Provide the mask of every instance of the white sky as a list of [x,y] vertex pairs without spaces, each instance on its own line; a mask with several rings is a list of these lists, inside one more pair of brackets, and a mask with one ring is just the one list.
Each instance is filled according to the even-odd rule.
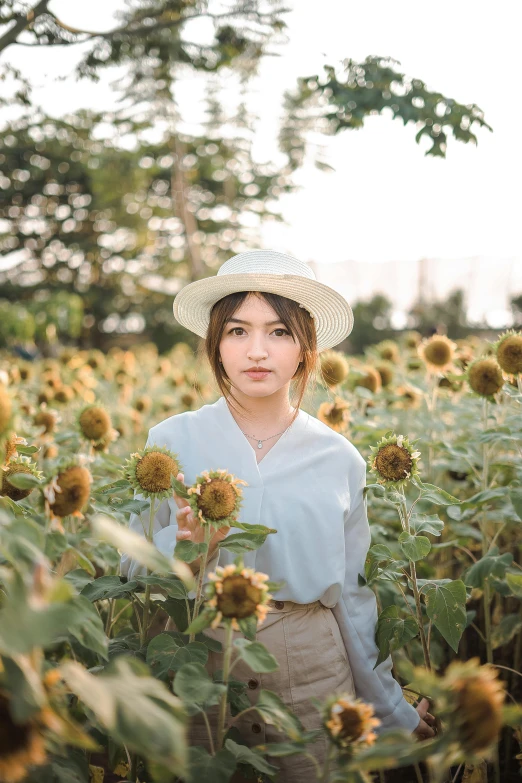
[[[384,116],[368,117],[362,130],[341,132],[337,137],[321,137],[325,158],[336,170],[327,174],[308,164],[293,177],[302,189],[279,200],[288,226],[269,224],[262,229],[262,244],[317,263],[350,261],[355,262],[414,261],[422,258],[459,259],[481,256],[494,274],[499,259],[511,259],[522,264],[520,228],[521,120],[518,2],[499,0],[494,6],[481,0],[440,0],[434,5],[411,0],[375,0],[371,3],[323,0],[319,6],[305,0],[293,0],[294,11],[286,15],[288,42],[278,47],[282,57],[266,58],[252,87],[251,107],[258,116],[254,154],[259,161],[279,159],[276,138],[284,90],[294,87],[297,77],[323,72],[324,63],[335,65],[345,58],[363,59],[367,54],[390,56],[401,62],[399,70],[425,81],[428,87],[464,103],[477,103],[494,132],[477,129],[478,147],[449,139],[446,159],[424,157],[427,144],[415,144],[416,127]],[[40,84],[33,96],[53,116],[84,107],[111,109],[115,99],[106,75],[98,84],[86,81],[78,84],[69,76],[79,56],[80,47],[58,48],[53,53],[12,46],[2,56]],[[50,6],[66,23],[101,30],[114,26],[113,12],[122,6],[124,0],[51,0]],[[186,128],[196,130],[201,115],[203,90],[193,81],[177,94],[188,121]],[[488,310],[486,289],[478,306]],[[389,292],[395,282],[391,278],[382,282]]]

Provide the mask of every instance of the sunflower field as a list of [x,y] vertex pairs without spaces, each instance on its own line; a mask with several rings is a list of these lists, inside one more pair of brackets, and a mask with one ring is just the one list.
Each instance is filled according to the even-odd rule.
[[[261,689],[251,704],[247,684],[230,675],[237,659],[257,673],[277,670],[278,662],[255,638],[277,583],[243,566],[242,553],[256,549],[278,531],[237,520],[245,481],[211,465],[188,487],[179,480],[185,444],[174,452],[145,442],[148,429],[168,417],[216,400],[210,371],[183,342],[166,354],[160,356],[153,343],[104,353],[64,347],[55,358],[26,362],[5,352],[0,358],[0,712],[0,783],[224,783],[243,780],[277,781],[277,758],[305,753],[313,737],[275,693]],[[522,334],[510,329],[491,342],[472,337],[456,341],[438,334],[424,340],[416,331],[373,345],[360,357],[329,350],[320,354],[316,380],[302,407],[355,444],[368,463],[366,495],[373,540],[359,581],[375,590],[379,614],[375,631],[380,663],[391,654],[395,673],[410,703],[426,697],[437,720],[435,737],[421,741],[402,729],[379,733],[371,704],[338,695],[309,707],[320,711],[330,750],[324,767],[317,766],[318,782],[509,783],[522,775],[522,536]],[[152,524],[157,503],[174,492],[187,500],[202,522],[204,541],[179,541],[171,559],[152,544]],[[239,732],[234,719],[252,709],[281,733],[281,742],[250,747]],[[205,575],[211,535],[225,523],[231,531],[218,545],[238,555],[234,564]],[[209,748],[189,745],[188,728],[196,715],[208,725]],[[122,553],[144,566],[142,575],[129,580],[119,570]],[[211,680],[205,667],[210,650],[223,656],[223,668]],[[143,536],[127,528],[131,513],[143,519]],[[223,646],[204,632],[218,626],[226,629]],[[215,736],[206,716],[211,707],[220,715]]]

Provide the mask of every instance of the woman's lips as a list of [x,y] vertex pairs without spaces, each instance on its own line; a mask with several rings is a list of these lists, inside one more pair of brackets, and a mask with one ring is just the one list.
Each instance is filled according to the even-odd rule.
[[251,378],[255,380],[260,380],[265,378],[269,375],[271,371],[253,372],[255,371],[246,371],[246,374]]

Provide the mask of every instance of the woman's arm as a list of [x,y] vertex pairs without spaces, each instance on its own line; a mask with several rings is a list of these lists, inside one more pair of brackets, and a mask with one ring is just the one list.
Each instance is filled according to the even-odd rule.
[[419,724],[420,716],[416,709],[404,698],[401,687],[392,674],[392,660],[390,656],[374,669],[379,652],[375,639],[375,633],[378,614],[375,594],[370,587],[358,585],[358,573],[364,574],[365,559],[372,540],[367,515],[367,503],[363,491],[366,484],[366,464],[359,454],[357,479],[351,487],[351,508],[345,520],[345,551],[346,561],[344,585],[341,597],[333,610],[341,631],[351,665],[357,696],[374,706],[375,716],[382,721],[376,732],[392,728],[404,728],[413,732]]

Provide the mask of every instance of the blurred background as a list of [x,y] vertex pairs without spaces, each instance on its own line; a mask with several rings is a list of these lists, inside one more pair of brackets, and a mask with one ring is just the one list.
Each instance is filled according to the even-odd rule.
[[27,358],[55,353],[59,344],[106,349],[153,342],[165,353],[181,340],[194,347],[198,338],[177,325],[172,316],[172,298],[184,284],[213,273],[233,254],[259,246],[289,252],[310,264],[319,280],[342,292],[354,308],[355,328],[340,350],[361,354],[368,345],[415,328],[422,334],[497,336],[499,329],[522,326],[522,274],[518,182],[521,169],[516,4],[500,2],[495,13],[482,2],[439,2],[436,8],[404,0],[397,4],[377,0],[370,5],[332,0],[320,4],[255,0],[220,2],[189,0],[4,0],[0,7],[0,345]]

